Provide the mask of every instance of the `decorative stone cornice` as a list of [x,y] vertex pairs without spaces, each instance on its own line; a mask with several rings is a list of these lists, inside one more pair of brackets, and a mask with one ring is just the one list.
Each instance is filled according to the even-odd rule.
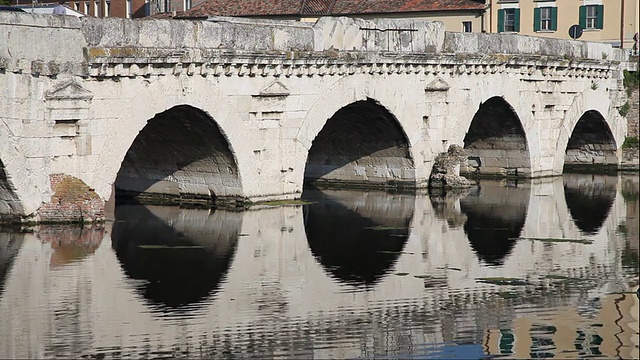
[[344,76],[358,74],[439,74],[464,75],[505,73],[533,79],[560,81],[565,77],[608,78],[617,64],[589,60],[581,61],[571,61],[543,56],[519,56],[497,55],[470,56],[460,57],[453,54],[404,54],[386,53],[382,54],[321,52],[243,53],[231,53],[226,50],[193,56],[183,52],[182,58],[172,52],[171,56],[162,58],[152,57],[145,58],[120,56],[111,57],[102,55],[114,52],[93,52],[101,56],[89,59],[87,74],[93,77],[124,77],[177,75],[198,76],[259,76],[263,77],[320,76]]

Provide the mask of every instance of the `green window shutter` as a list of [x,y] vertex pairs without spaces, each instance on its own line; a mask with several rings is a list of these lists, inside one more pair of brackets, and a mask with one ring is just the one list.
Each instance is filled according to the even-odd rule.
[[520,30],[520,9],[514,9],[514,30],[515,32],[519,32]]
[[603,29],[603,25],[604,17],[603,18],[604,10],[604,5],[598,5],[597,8],[596,29]]
[[551,30],[556,31],[557,29],[557,19],[558,11],[557,7],[552,7],[551,10],[551,25],[550,23]]
[[541,26],[541,9],[539,8],[534,8],[534,31],[540,31]]
[[500,9],[499,11],[498,9],[498,32],[504,32],[504,16],[505,10]]
[[579,24],[581,28],[585,29],[586,27],[586,6],[580,6],[579,9]]

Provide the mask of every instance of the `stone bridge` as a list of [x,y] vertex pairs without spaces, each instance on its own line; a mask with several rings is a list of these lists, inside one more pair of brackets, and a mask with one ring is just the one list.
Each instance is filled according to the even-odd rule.
[[627,61],[625,53],[604,44],[509,35],[446,32],[441,22],[409,20],[358,20],[343,18],[321,18],[316,24],[223,18],[203,20],[138,20],[61,17],[0,12],[0,219],[7,221],[31,221],[98,220],[104,216],[105,202],[117,194],[181,203],[233,204],[299,198],[306,180],[341,186],[427,188],[434,158],[454,143],[464,147],[470,160],[461,172],[503,176],[538,177],[560,175],[566,165],[585,164],[618,165],[628,123],[618,110],[626,101],[621,75]]

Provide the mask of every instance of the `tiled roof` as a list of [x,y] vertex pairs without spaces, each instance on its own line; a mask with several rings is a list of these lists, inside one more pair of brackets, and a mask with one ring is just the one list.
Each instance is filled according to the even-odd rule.
[[384,13],[421,12],[438,11],[475,10],[485,9],[485,5],[475,1],[467,0],[342,0],[338,0],[333,11],[334,14],[361,14]]
[[303,0],[302,5],[300,11],[301,14],[331,14],[334,6],[337,0]]
[[468,0],[232,0],[207,0],[185,12],[184,16],[191,17],[222,16],[273,16],[328,15],[382,14],[389,13],[424,12],[439,11],[477,11],[485,9],[486,5],[478,1]]
[[301,0],[210,0],[206,0],[202,3],[185,12],[185,16],[195,17],[204,16],[243,16],[288,15],[299,15],[301,6]]

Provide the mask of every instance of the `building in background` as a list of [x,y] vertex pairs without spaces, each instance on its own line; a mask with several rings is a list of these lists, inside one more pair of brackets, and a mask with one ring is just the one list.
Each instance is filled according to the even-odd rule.
[[634,43],[633,37],[638,31],[640,5],[638,0],[513,0],[487,0],[490,9],[489,26],[492,32],[509,33],[566,39],[570,39],[569,28],[573,25],[578,25],[584,30],[579,40],[605,42],[617,47],[631,50]]
[[[30,5],[17,5],[16,7],[23,9],[26,13],[47,14],[52,14],[54,9],[58,4],[57,0],[56,2],[34,5],[36,4]],[[67,6],[67,10],[66,15],[69,15],[78,17],[82,17],[87,15],[87,14],[77,11]]]
[[[65,6],[69,9],[73,11],[73,15],[79,14],[83,16],[104,17],[137,18],[148,16],[151,13],[149,0],[71,0],[66,2]],[[28,12],[33,8],[35,13],[47,13],[47,9],[58,4],[58,0],[35,0],[32,6],[32,1],[18,0],[12,0],[10,4],[21,7]]]
[[486,31],[485,15],[488,9],[483,0],[402,0],[398,1],[380,0],[355,1],[349,0],[238,0],[234,1],[222,0],[205,0],[177,17],[199,18],[213,16],[231,16],[315,22],[321,16],[342,16],[368,19],[375,18],[400,18],[443,21],[446,29],[453,31],[476,32],[482,32]]
[[[315,22],[320,16],[342,16],[364,18],[400,18],[442,21],[447,31],[507,33],[566,39],[570,39],[569,28],[573,25],[580,25],[583,30],[579,40],[604,42],[632,51],[635,42],[633,36],[639,32],[640,0],[393,0],[369,0],[363,1],[341,0],[108,0],[73,0],[67,2],[68,8],[80,14],[97,17],[139,18],[149,16],[156,18],[204,18],[212,16],[230,16]],[[12,0],[12,4],[30,8],[32,0]],[[57,4],[57,0],[36,1],[37,5]]]

